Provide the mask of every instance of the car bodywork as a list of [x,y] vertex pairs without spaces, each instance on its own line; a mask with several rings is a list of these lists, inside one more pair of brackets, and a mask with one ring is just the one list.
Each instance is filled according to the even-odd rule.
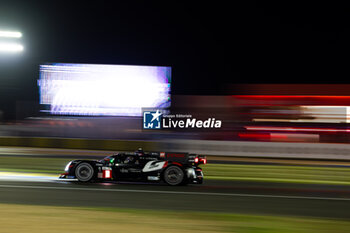
[[173,152],[144,152],[140,150],[135,152],[123,152],[108,156],[101,160],[74,160],[69,162],[66,167],[64,173],[60,175],[60,179],[77,179],[80,181],[87,182],[92,180],[97,181],[129,181],[152,182],[164,182],[170,185],[176,185],[192,183],[195,184],[201,184],[203,181],[203,174],[202,169],[198,166],[201,164],[206,164],[206,157],[194,154]]

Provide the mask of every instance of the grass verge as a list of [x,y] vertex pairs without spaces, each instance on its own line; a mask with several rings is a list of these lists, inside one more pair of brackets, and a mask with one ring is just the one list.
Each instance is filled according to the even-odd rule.
[[0,218],[1,232],[49,232],[53,233],[64,232],[145,232],[174,232],[172,233],[181,232],[225,232],[248,233],[290,233],[294,232],[303,233],[346,233],[350,228],[350,222],[346,221],[338,220],[315,218],[307,218],[285,217],[233,214],[215,213],[183,212],[165,211],[125,209],[107,208],[90,208],[68,207],[4,204],[0,204]]
[[350,185],[350,168],[342,167],[332,167],[310,166],[301,166],[279,165],[249,165],[227,164],[208,164],[203,167],[204,174],[207,179],[232,180],[252,181],[273,182],[293,183],[320,184]]

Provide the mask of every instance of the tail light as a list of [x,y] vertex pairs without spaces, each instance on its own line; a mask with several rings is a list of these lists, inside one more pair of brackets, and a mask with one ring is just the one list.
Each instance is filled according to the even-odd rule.
[[199,164],[206,164],[207,162],[207,160],[205,156],[197,156],[196,158],[195,156],[194,163]]

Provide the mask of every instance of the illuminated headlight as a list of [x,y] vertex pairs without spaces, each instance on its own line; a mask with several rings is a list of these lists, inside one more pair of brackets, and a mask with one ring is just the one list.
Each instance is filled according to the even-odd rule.
[[70,166],[72,162],[69,162],[66,166],[64,170],[66,172],[68,172],[69,168],[69,166]]

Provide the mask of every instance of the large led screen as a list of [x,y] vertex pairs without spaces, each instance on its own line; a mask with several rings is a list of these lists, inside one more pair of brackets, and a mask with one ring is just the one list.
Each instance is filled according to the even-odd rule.
[[170,91],[171,71],[171,67],[147,66],[117,65],[74,64],[59,63],[40,65],[40,78],[38,82],[40,94],[40,103],[50,107],[47,111],[52,114],[65,115],[106,116],[142,116],[142,108],[166,108],[170,106]]

